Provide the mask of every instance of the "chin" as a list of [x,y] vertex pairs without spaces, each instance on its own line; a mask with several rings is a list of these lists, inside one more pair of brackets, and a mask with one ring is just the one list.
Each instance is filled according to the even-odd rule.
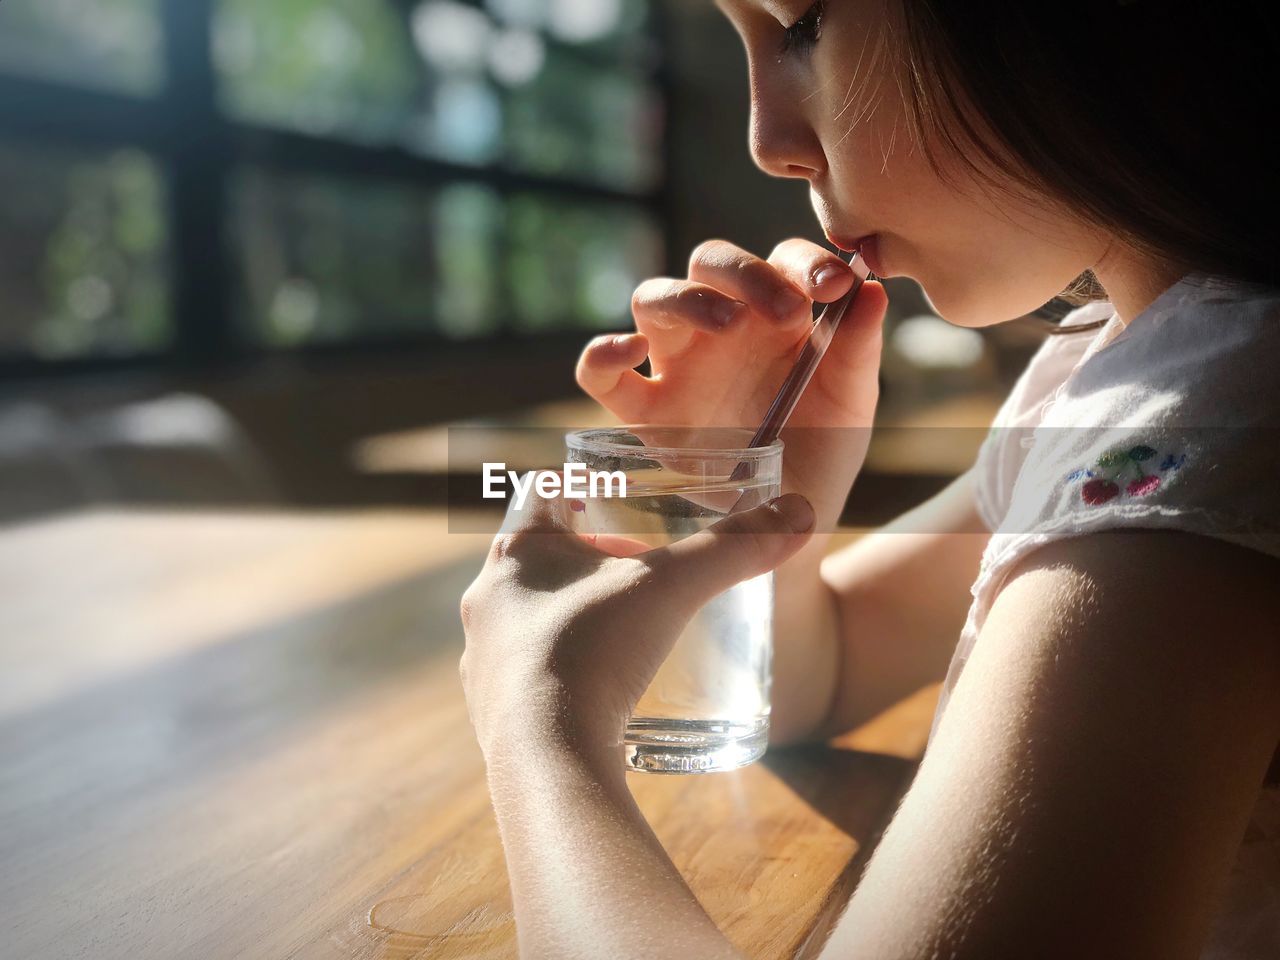
[[1034,291],[992,287],[971,282],[965,283],[930,282],[920,278],[914,278],[919,283],[929,306],[939,317],[956,326],[971,328],[989,327],[1023,317],[1037,309],[1053,297],[1061,288],[1043,296]]
[[953,325],[968,328],[978,328],[990,326],[1012,318],[1003,317],[994,312],[985,298],[975,297],[966,291],[958,291],[945,285],[928,285],[920,283],[927,305],[935,314]]

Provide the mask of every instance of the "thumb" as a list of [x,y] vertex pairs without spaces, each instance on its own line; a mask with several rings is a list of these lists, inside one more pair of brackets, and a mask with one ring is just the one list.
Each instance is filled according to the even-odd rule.
[[[881,283],[869,280],[864,282],[847,314],[833,337],[826,356],[815,372],[815,378],[822,382],[824,394],[838,401],[840,409],[850,412],[855,426],[869,425],[873,420],[879,392],[878,380],[883,342],[883,323],[889,301]],[[802,399],[819,395],[813,390],[807,392]],[[827,423],[823,418],[814,423]],[[800,424],[793,416],[792,423]]]
[[699,606],[735,584],[772,570],[803,548],[814,523],[814,511],[808,500],[798,493],[790,493],[767,502],[751,510],[730,514],[704,530],[645,554],[664,590],[686,597],[693,606]]

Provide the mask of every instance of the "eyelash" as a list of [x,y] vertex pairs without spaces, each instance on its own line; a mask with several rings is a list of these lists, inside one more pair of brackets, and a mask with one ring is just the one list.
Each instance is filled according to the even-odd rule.
[[824,4],[823,0],[817,0],[792,26],[785,28],[780,50],[784,54],[793,50],[807,54],[820,38]]

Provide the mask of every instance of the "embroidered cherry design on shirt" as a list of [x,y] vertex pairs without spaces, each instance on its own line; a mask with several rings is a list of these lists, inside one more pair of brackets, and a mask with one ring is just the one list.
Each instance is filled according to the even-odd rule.
[[1112,481],[1100,478],[1096,478],[1085,483],[1082,489],[1082,497],[1085,502],[1091,505],[1100,505],[1112,499],[1119,494],[1120,488]]
[[1144,496],[1153,492],[1160,486],[1160,478],[1155,475],[1147,475],[1143,477],[1132,481],[1127,485],[1126,490],[1131,496]]
[[1140,464],[1156,455],[1156,451],[1151,447],[1144,445],[1139,445],[1132,448],[1127,452],[1127,456],[1137,471],[1139,476],[1127,485],[1126,490],[1131,496],[1145,496],[1155,491],[1160,485],[1160,478],[1154,474],[1148,475],[1143,472]]
[[[1094,469],[1079,468],[1066,476],[1067,483],[1086,479],[1081,489],[1081,500],[1092,506],[1102,505],[1120,495],[1122,482],[1129,497],[1146,497],[1161,487],[1162,479],[1158,474],[1145,472],[1141,464],[1157,456],[1157,451],[1146,444],[1139,445],[1107,451],[1098,457]],[[1175,455],[1170,453],[1158,467],[1163,472],[1179,469],[1185,462],[1186,454]],[[1125,476],[1132,477],[1125,484]]]

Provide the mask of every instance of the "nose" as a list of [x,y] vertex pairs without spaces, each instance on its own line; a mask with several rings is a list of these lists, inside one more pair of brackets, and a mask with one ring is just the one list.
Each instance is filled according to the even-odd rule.
[[825,170],[826,162],[819,137],[805,115],[804,95],[790,92],[786,78],[766,74],[752,66],[751,73],[750,150],[754,162],[763,172],[774,177],[812,179]]

